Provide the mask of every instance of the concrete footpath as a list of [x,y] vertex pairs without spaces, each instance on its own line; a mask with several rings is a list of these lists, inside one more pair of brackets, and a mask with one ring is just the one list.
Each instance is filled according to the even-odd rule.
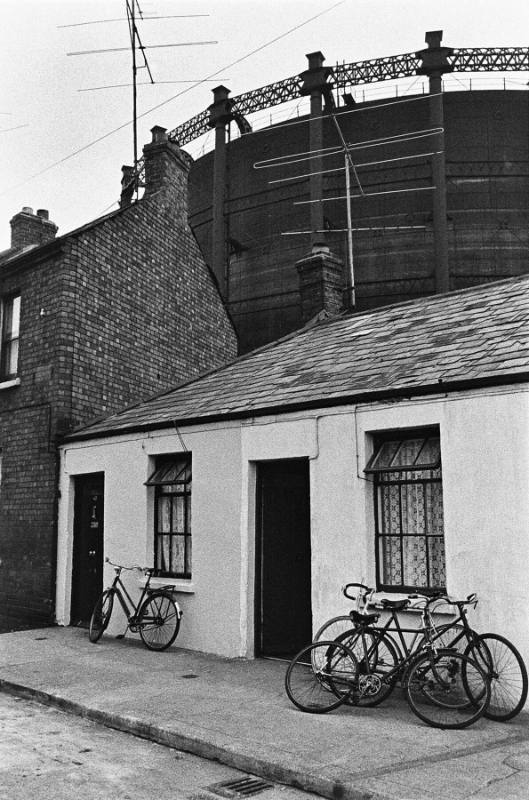
[[442,731],[427,726],[413,715],[397,689],[384,705],[374,709],[340,708],[326,715],[302,714],[289,702],[283,687],[286,664],[279,661],[224,659],[172,647],[161,654],[147,650],[135,636],[120,641],[105,635],[97,645],[90,644],[86,630],[71,628],[48,628],[0,635],[0,686],[2,690],[41,701],[123,731],[202,756],[276,782],[288,784],[329,798],[403,800],[509,800],[529,798],[529,717],[525,712],[509,723],[499,724],[484,719],[464,731]]

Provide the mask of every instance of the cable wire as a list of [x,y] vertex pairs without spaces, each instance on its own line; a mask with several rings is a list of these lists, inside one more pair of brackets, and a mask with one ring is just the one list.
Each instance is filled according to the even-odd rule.
[[[138,119],[145,117],[196,88],[206,81],[216,77],[224,71],[239,64],[296,31],[344,4],[347,0],[340,0],[317,14],[316,14],[250,51],[229,64],[224,66],[187,88],[138,115]],[[0,191],[0,196],[5,195],[67,161],[133,124],[133,120],[129,120],[78,149],[51,164],[19,183]]]

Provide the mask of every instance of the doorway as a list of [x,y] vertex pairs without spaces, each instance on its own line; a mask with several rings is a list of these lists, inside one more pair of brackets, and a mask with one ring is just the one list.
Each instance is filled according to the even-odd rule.
[[310,517],[309,459],[285,459],[259,463],[257,468],[256,582],[255,633],[256,655],[281,658],[290,658],[312,640]]
[[104,473],[94,473],[94,474],[75,477],[74,526],[71,609],[71,624],[84,626],[88,624],[95,604],[103,589],[103,552],[104,546],[103,529],[104,507]]

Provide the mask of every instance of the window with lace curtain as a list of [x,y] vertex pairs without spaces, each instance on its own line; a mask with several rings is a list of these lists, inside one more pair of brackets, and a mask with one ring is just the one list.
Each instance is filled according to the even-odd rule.
[[399,432],[375,437],[375,449],[364,472],[373,476],[374,484],[377,585],[380,590],[418,591],[425,592],[446,588],[440,439],[438,429],[427,429],[418,431]]
[[145,485],[154,487],[154,561],[155,575],[164,577],[191,578],[192,541],[191,536],[191,489],[192,485],[191,454],[187,454],[156,459],[156,468]]

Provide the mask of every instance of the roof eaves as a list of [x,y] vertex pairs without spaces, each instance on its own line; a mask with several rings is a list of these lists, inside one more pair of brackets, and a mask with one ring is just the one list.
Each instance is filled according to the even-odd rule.
[[264,416],[341,406],[435,395],[477,389],[529,383],[529,371],[525,371],[446,381],[440,379],[435,383],[413,386],[406,386],[345,394],[331,397],[265,406],[255,407],[233,411],[199,415],[195,417],[177,417],[169,422],[166,420],[158,422],[126,425],[105,430],[91,431],[85,428],[76,433],[72,433],[64,437],[63,443],[74,442],[98,438],[106,438],[169,428],[171,425],[179,427],[199,424],[241,420]]
[[[43,245],[26,248],[22,251],[14,253],[3,260],[0,257],[0,270],[3,274],[31,266],[51,256],[60,251],[62,247],[68,240],[80,235],[127,211],[137,204],[132,205],[117,209],[110,213],[89,222],[75,229],[53,239]],[[4,255],[10,251],[4,251]],[[138,203],[142,202],[141,198]]]

